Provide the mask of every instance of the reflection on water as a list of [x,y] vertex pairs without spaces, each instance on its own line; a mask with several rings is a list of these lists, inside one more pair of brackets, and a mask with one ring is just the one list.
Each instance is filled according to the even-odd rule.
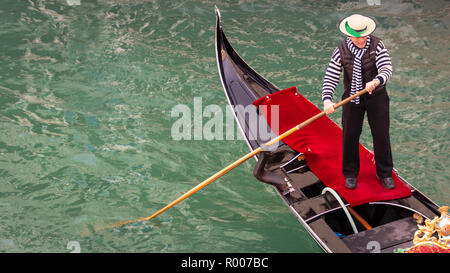
[[[0,172],[2,179],[0,190],[0,251],[69,252],[66,245],[73,241],[79,242],[82,252],[321,252],[319,248],[270,187],[256,181],[251,174],[253,162],[248,162],[153,221],[100,231],[95,231],[116,221],[149,215],[246,152],[247,147],[244,141],[173,141],[170,134],[173,121],[169,111],[177,104],[193,105],[193,97],[202,97],[203,105],[215,104],[227,107],[217,72],[214,49],[214,2],[209,0],[187,1],[85,1],[81,0],[25,1],[6,0],[0,2],[0,123]],[[323,74],[333,49],[342,38],[336,26],[341,19],[353,12],[373,16],[378,25],[375,35],[381,37],[390,51],[394,67],[394,75],[389,86],[392,113],[391,124],[395,166],[404,177],[439,204],[448,204],[450,174],[445,165],[449,151],[448,49],[449,41],[449,4],[445,1],[381,1],[379,5],[369,6],[366,1],[234,1],[220,4],[225,30],[236,49],[249,64],[279,87],[296,86],[314,103],[319,105]],[[361,141],[370,148],[371,142],[369,130],[364,130]]]

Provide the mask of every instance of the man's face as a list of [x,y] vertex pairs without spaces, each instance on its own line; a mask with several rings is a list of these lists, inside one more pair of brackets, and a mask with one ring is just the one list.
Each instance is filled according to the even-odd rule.
[[363,36],[365,37],[349,37],[353,43],[353,44],[359,48],[364,48],[365,45],[367,40],[367,36]]

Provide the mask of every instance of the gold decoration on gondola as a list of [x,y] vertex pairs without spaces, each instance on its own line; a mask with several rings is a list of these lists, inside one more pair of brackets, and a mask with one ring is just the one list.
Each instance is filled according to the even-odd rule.
[[425,220],[425,225],[420,225],[423,223],[423,219],[417,215],[414,216],[414,217],[418,223],[418,229],[415,233],[413,241],[414,247],[429,245],[439,247],[448,250],[450,249],[450,219],[448,213],[449,206],[444,206],[438,209],[441,213],[441,217],[436,217],[432,220]]

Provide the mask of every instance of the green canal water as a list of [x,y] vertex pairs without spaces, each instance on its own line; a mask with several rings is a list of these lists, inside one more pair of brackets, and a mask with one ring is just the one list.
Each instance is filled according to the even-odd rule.
[[[118,221],[148,216],[225,166],[248,152],[247,144],[235,134],[232,139],[173,139],[172,128],[177,119],[170,112],[179,104],[194,110],[194,97],[201,98],[203,108],[215,104],[225,113],[227,104],[217,71],[214,48],[215,4],[221,9],[224,29],[234,47],[253,68],[282,89],[295,85],[315,104],[321,106],[321,86],[324,73],[333,49],[343,37],[336,28],[340,20],[354,12],[370,16],[379,24],[375,34],[383,39],[391,55],[395,72],[388,87],[391,99],[391,138],[395,166],[403,177],[440,205],[450,204],[449,137],[450,103],[449,32],[449,1],[385,1],[283,1],[269,0],[257,1],[73,0],[1,0],[0,5],[0,252],[69,252],[74,249],[83,252],[322,252],[271,187],[257,181],[252,175],[253,161],[248,161],[198,193],[151,221],[114,228],[104,228]],[[361,142],[371,149],[371,137],[366,122]],[[337,113],[331,117],[339,123],[341,114]],[[342,83],[337,90],[339,98],[342,93]],[[203,117],[203,126],[211,118]]]

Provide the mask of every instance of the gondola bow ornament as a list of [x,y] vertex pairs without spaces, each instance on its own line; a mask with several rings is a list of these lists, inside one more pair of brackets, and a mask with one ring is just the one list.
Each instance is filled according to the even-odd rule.
[[[449,206],[444,206],[438,209],[441,213],[441,217],[436,217],[432,220],[425,220],[424,225],[418,224],[418,231],[415,232],[413,242],[415,245],[406,251],[408,253],[450,253],[450,219],[448,213]],[[421,223],[422,221],[419,216],[418,223]]]

